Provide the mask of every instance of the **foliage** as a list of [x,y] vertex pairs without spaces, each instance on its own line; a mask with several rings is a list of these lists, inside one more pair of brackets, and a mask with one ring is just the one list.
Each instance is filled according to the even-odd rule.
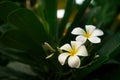
[[[88,77],[91,80],[97,79],[100,80],[114,80],[112,79],[118,80],[120,79],[118,74],[120,73],[120,61],[119,56],[120,56],[119,52],[120,46],[120,29],[119,31],[120,23],[120,16],[119,7],[120,5],[119,0],[93,0],[91,3],[91,0],[86,0],[82,3],[84,4],[79,5],[75,3],[75,0],[53,0],[51,1],[47,0],[1,0],[0,3],[0,80],[56,80],[77,80],[75,79],[83,80],[87,80]],[[71,32],[75,27],[79,26],[83,28],[86,24],[90,25],[94,25],[103,30],[104,34],[105,35],[101,37],[103,41],[99,44],[95,45],[88,43],[91,46],[87,47],[91,49],[88,51],[90,54],[82,63],[81,67],[79,69],[69,68],[67,65],[61,66],[59,62],[58,61],[58,56],[60,53],[58,49],[57,48],[62,46],[63,44],[68,43],[72,40],[74,40],[75,36],[71,35]],[[65,9],[65,13],[63,18],[58,20],[57,15],[57,11],[59,7],[63,8],[62,7]],[[50,45],[54,50],[52,51],[50,47],[50,49],[44,46],[45,41],[46,42],[50,44]],[[13,63],[15,62],[20,63],[17,66],[20,66],[16,69],[16,64],[15,66],[9,64]],[[46,56],[50,55],[51,53],[55,53],[54,54],[51,58],[47,59],[46,60]],[[27,4],[27,1],[28,1],[32,4]],[[115,65],[113,70],[111,70],[113,66],[114,65]],[[66,2],[62,4],[62,1]],[[110,75],[113,77],[108,77]],[[58,5],[62,6],[58,7]],[[29,73],[27,72],[32,71]]]

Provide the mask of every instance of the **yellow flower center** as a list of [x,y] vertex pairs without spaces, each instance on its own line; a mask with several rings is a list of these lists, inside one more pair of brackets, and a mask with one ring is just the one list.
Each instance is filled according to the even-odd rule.
[[70,50],[70,55],[73,56],[77,53],[77,52],[76,48],[72,48],[71,52]]
[[92,35],[88,33],[85,33],[84,36],[88,38]]

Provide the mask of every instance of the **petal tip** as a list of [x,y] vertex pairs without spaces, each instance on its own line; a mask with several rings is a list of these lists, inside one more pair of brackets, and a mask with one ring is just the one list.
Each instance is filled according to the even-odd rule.
[[84,33],[85,33],[83,29],[79,27],[77,27],[73,29],[71,33],[72,34],[76,35],[80,35]]
[[81,62],[78,56],[70,56],[68,59],[68,65],[72,68],[79,68]]

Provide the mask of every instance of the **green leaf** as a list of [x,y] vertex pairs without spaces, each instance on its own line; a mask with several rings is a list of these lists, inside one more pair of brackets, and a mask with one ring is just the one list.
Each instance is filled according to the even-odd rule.
[[48,35],[45,30],[42,24],[35,15],[32,11],[25,9],[19,9],[15,11],[8,16],[8,23],[13,26],[19,29],[25,33],[31,38],[32,38],[33,41],[38,44],[41,45],[41,43],[45,42],[49,42],[50,39],[49,39]]
[[58,36],[56,37],[61,38],[63,35],[63,33],[66,27],[66,25],[68,22],[68,20],[71,14],[71,12],[73,8],[72,9],[74,1],[75,0],[67,0],[67,5],[65,9],[65,13],[63,18],[58,28]]
[[1,44],[4,44],[2,45],[4,46],[0,45],[0,48],[1,46],[0,52],[5,55],[9,57],[8,58],[19,61],[25,63],[32,65],[34,65],[40,67],[40,65],[43,66],[44,61],[45,63],[45,58],[46,56],[43,50],[42,46],[41,46],[37,44],[33,41],[32,40],[29,36],[20,31],[16,30],[10,30],[12,31],[8,31],[1,39]]
[[[1,53],[6,55],[13,59],[16,59],[14,58],[17,57],[18,57],[20,61],[23,60],[24,62],[29,61],[31,61],[32,59],[33,63],[39,62],[38,63],[40,64],[45,61],[46,54],[45,56],[42,46],[35,43],[28,35],[24,34],[25,33],[18,30],[11,30],[7,32],[1,37],[0,43],[2,44],[0,46],[2,51],[1,52]],[[26,52],[20,53],[22,52],[18,52],[21,50]],[[12,49],[5,49],[7,48],[14,48],[11,50]],[[14,49],[18,49],[18,51],[14,50],[12,50]],[[16,56],[15,57],[14,57],[12,56]],[[28,54],[25,54],[26,53]],[[29,60],[26,60],[27,59]]]
[[111,35],[111,39],[108,40],[99,51],[99,52],[101,55],[112,56],[117,53],[115,53],[120,47],[120,33],[117,33],[115,34],[112,36]]
[[31,41],[33,40],[27,35],[25,33],[18,30],[10,30],[8,31],[2,36],[0,40],[1,44],[5,45],[7,47],[18,49],[25,50],[34,49],[38,47],[38,45],[33,42],[35,41]]
[[48,23],[50,30],[50,34],[54,36],[56,34],[57,22],[57,0],[53,0],[51,1],[47,0],[43,0],[43,1],[45,5],[45,10],[44,8],[46,21],[48,22]]
[[2,34],[3,34],[10,30],[11,28],[8,24],[4,24],[0,26],[0,32],[2,32]]
[[7,16],[12,12],[17,9],[19,9],[19,8],[15,3],[11,2],[1,2],[0,5],[0,18],[6,21],[7,21]]
[[7,80],[5,79],[10,80],[26,80],[26,77],[28,80],[32,80],[32,79],[36,77],[34,76],[28,75],[24,73],[16,71],[10,68],[0,66],[0,79],[3,80]]
[[35,9],[36,13],[44,27],[47,32],[49,33],[49,26],[45,18],[44,10],[44,6],[43,1],[38,1],[38,7]]
[[114,18],[116,13],[116,9],[115,5],[114,7],[112,3],[108,3],[104,5],[101,5],[101,7],[99,7],[99,9],[94,16],[95,17],[97,22],[95,23],[99,25],[105,24],[104,25],[108,23],[112,23],[111,22]]
[[[32,52],[30,53],[29,52],[25,52],[26,51],[18,50],[18,49],[13,49],[13,48],[1,48],[0,51],[3,55],[5,55],[9,60],[14,60],[15,61],[21,62],[25,64],[28,64],[33,67],[35,66],[35,67],[40,67],[40,65],[41,63],[40,62],[41,61],[41,58],[39,58],[39,62],[37,61],[37,57],[35,55],[32,55]],[[35,57],[36,57],[36,58]],[[39,63],[39,64],[38,64]],[[42,66],[42,65],[41,66]]]

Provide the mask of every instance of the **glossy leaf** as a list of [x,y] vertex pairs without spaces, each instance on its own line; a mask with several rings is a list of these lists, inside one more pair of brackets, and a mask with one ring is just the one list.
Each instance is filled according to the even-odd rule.
[[49,41],[50,40],[47,33],[46,32],[42,24],[35,15],[34,13],[29,10],[25,9],[20,9],[18,10],[17,10],[12,13],[8,16],[8,23],[24,32],[25,33],[31,38],[32,38],[32,40],[36,42],[36,43],[42,45],[40,44],[46,41]]

